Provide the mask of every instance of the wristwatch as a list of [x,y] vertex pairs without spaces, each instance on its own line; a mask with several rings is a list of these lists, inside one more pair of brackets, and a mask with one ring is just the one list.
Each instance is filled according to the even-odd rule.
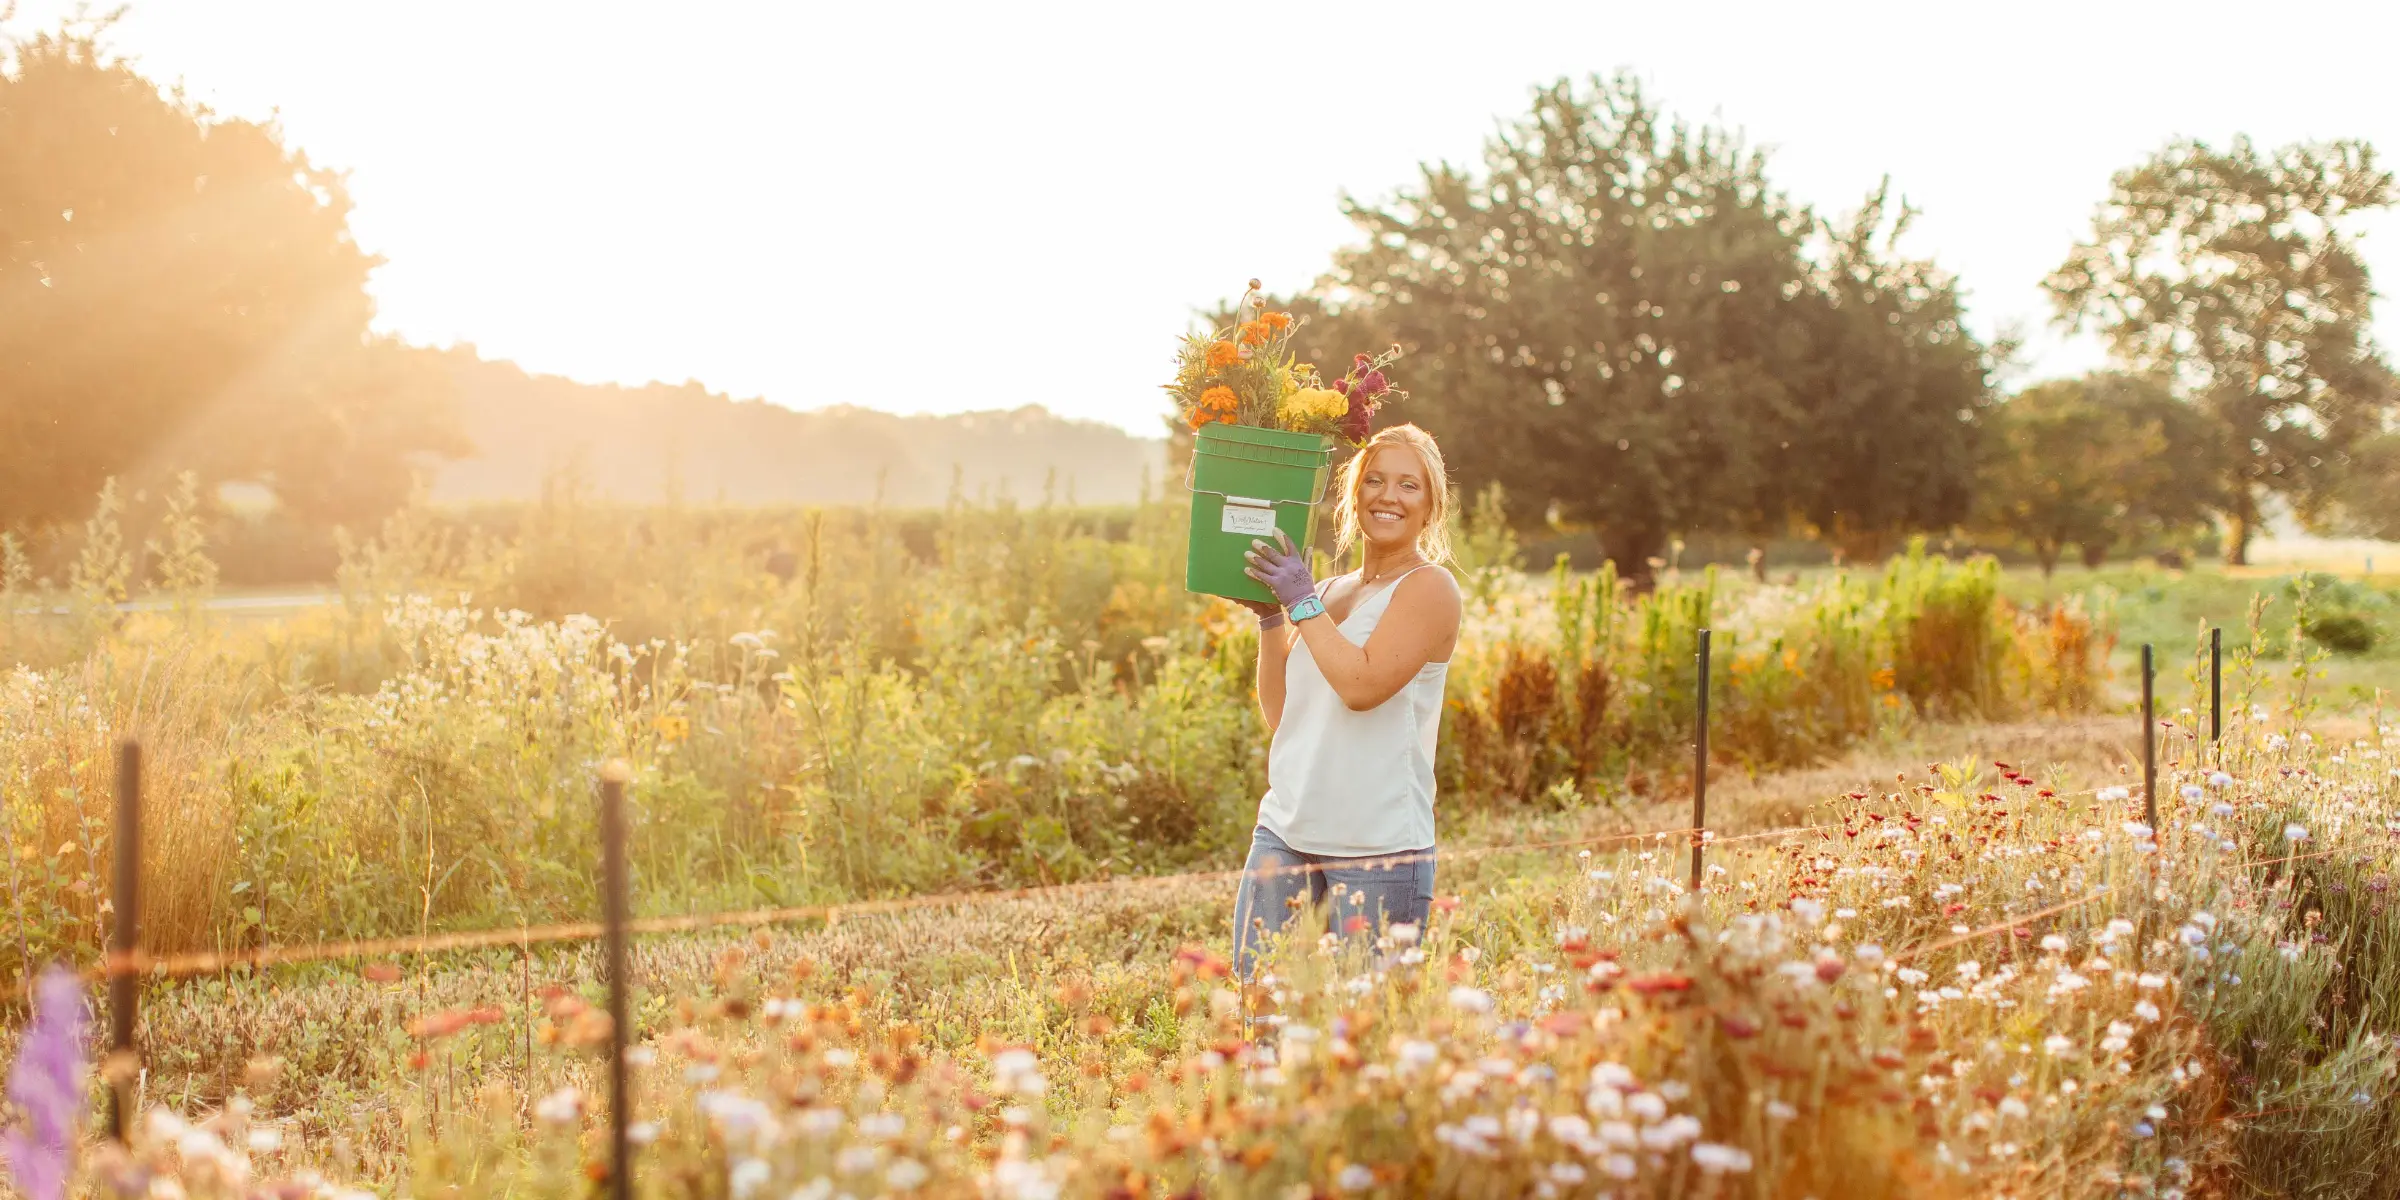
[[1326,614],[1324,606],[1319,596],[1309,595],[1288,609],[1290,620],[1295,624],[1310,618]]

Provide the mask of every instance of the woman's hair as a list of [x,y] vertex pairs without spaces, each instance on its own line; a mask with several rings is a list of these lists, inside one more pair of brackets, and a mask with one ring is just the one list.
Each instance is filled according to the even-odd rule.
[[1426,522],[1416,538],[1417,549],[1429,562],[1446,562],[1450,556],[1447,522],[1452,501],[1444,461],[1434,437],[1414,424],[1403,424],[1378,431],[1342,466],[1338,483],[1340,493],[1335,510],[1338,555],[1346,556],[1362,539],[1359,505],[1367,464],[1376,451],[1389,446],[1412,450],[1424,465],[1428,498]]

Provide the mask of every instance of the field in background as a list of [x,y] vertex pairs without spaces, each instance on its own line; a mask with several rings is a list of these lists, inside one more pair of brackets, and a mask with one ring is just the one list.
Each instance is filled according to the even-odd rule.
[[[153,847],[145,919],[160,948],[236,949],[350,936],[511,927],[594,912],[592,772],[611,757],[633,765],[637,910],[650,915],[1053,884],[1107,885],[1090,896],[956,906],[797,932],[665,938],[644,945],[636,1016],[655,1053],[773,1096],[775,1124],[866,1120],[851,1163],[941,1182],[973,1178],[995,1154],[1031,1177],[1237,1183],[1340,1177],[1382,1146],[1362,1189],[1441,1190],[1445,1163],[1497,1137],[1467,1117],[1505,1054],[1518,1086],[1633,1063],[1633,1079],[1700,1126],[1661,1122],[1611,1148],[1587,1096],[1582,1130],[1551,1124],[1594,1184],[1621,1167],[1667,1194],[1706,1194],[1739,1161],[1785,1180],[1865,1179],[1891,1195],[1971,1191],[1967,1184],[2248,1171],[2254,1151],[2221,1117],[2232,1097],[2326,1091],[2382,1067],[2338,982],[2308,1005],[2162,1024],[2126,1081],[2100,1071],[2151,1020],[2028,989],[2100,977],[2009,932],[1994,951],[1931,950],[1972,999],[1874,962],[1844,969],[1918,990],[1915,1008],[1868,989],[1831,1003],[1761,984],[1767,942],[1729,960],[1691,930],[1750,938],[1788,896],[1858,907],[1822,937],[1850,955],[2056,901],[2139,862],[2129,644],[2150,637],[2162,650],[2162,710],[2201,702],[2182,673],[2200,619],[2227,625],[2236,714],[2256,754],[2311,754],[2302,732],[2373,747],[2372,687],[2391,669],[2388,642],[2351,659],[2291,635],[2293,612],[2344,612],[2387,629],[2389,593],[2336,581],[2249,581],[2206,569],[2033,575],[1916,550],[1876,567],[1759,583],[1735,572],[1673,571],[1637,595],[1607,573],[1531,572],[1486,506],[1462,532],[1468,630],[1453,676],[1441,761],[1445,845],[1462,850],[1672,830],[1688,820],[1692,645],[1697,628],[1715,630],[1712,812],[1721,837],[1834,821],[1852,835],[1789,854],[1785,841],[1728,842],[1708,914],[1678,917],[1679,842],[1601,843],[1582,861],[1570,849],[1462,857],[1443,867],[1442,891],[1467,898],[1416,973],[1293,949],[1301,986],[1245,997],[1211,979],[1227,938],[1224,881],[1148,878],[1234,867],[1262,781],[1247,615],[1181,591],[1178,511],[958,505],[936,512],[619,509],[570,496],[504,514],[411,511],[351,547],[328,603],[149,597],[137,612],[50,594],[8,608],[0,636],[29,665],[0,678],[0,751],[15,946],[0,946],[7,976],[54,956],[90,962],[104,914],[113,741],[138,735],[150,751]],[[589,955],[576,948],[239,973],[152,989],[145,1098],[190,1114],[247,1093],[281,1150],[239,1153],[289,1169],[432,1189],[466,1176],[551,1191],[588,1154],[544,1132],[588,1126]],[[721,1180],[753,1146],[770,1178],[802,1185],[822,1154],[728,1136],[715,1104],[653,1077],[643,1103],[662,1115],[663,1160]],[[1273,1115],[1379,1090],[1415,1070],[1444,1081],[1444,1141],[1316,1140]],[[2337,791],[2259,774],[2240,843],[2264,854],[2278,842],[2271,812],[2363,821],[2389,788],[2372,770]],[[1348,1040],[1366,1090],[1322,1091],[1331,1078],[1255,1049],[1270,1026],[1224,1022],[1236,1011],[1391,1031]],[[2113,905],[2044,918],[2024,938],[2121,939]],[[2308,886],[2381,897],[2380,842]],[[2174,1100],[2183,1150],[2119,1144],[2137,1116]],[[2294,904],[2300,875],[2194,876],[2177,893],[2262,887]],[[1797,1092],[1760,1083],[1826,1045],[1847,1065]],[[986,1070],[1010,1046],[1031,1047],[1050,1099]],[[2246,1039],[2304,1049],[2314,1083],[2259,1065]],[[2037,1086],[2016,1082],[1993,1035],[2042,1046]],[[2284,1165],[2337,1177],[2358,1155],[2331,1149]],[[1769,941],[1814,971],[1807,939],[1787,925]],[[1243,1094],[1234,1127],[1183,1122]],[[802,1035],[758,1041],[762,1007]],[[2171,741],[2166,767],[2194,779],[2193,752]],[[1963,1016],[1998,1000],[2050,1015]],[[2371,947],[2333,974],[2384,971]],[[1158,1111],[1130,1136],[1106,1114]]]

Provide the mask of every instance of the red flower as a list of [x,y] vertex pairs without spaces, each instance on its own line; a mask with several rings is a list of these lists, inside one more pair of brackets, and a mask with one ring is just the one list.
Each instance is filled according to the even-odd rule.
[[1667,992],[1685,992],[1691,989],[1693,982],[1689,976],[1676,972],[1661,972],[1655,974],[1640,976],[1625,981],[1625,987],[1639,994],[1652,995]]
[[1359,382],[1359,388],[1371,398],[1380,396],[1388,390],[1388,381],[1380,370],[1368,372]]

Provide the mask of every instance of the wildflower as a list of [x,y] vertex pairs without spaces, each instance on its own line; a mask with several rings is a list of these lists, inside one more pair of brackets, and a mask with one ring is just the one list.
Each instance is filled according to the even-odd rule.
[[1747,1173],[1752,1167],[1751,1156],[1745,1151],[1732,1146],[1713,1143],[1698,1143],[1693,1146],[1691,1153],[1692,1161],[1705,1172],[1712,1175],[1727,1173]]
[[2155,1022],[2160,1019],[2161,1011],[2155,1004],[2147,1000],[2143,1000],[2136,1003],[2133,1011],[2146,1022]]
[[1288,425],[1338,421],[1347,415],[1348,401],[1339,393],[1324,388],[1306,388],[1297,390],[1284,399],[1278,410],[1278,416]]
[[2228,773],[2220,770],[2212,773],[2208,781],[2210,786],[2216,788],[2222,788],[2230,785],[2234,781]]
[[555,1126],[565,1126],[578,1123],[582,1120],[584,1102],[581,1093],[572,1087],[562,1087],[550,1093],[535,1105],[535,1116],[545,1123]]
[[1854,956],[1861,965],[1871,969],[1884,961],[1885,953],[1880,945],[1872,942],[1859,945],[1854,951]]
[[2218,818],[2229,818],[2235,814],[2235,807],[2228,802],[2218,801],[2210,807],[2210,816]]
[[2283,836],[2287,841],[2296,842],[2303,842],[2309,839],[2309,832],[2305,826],[2296,822],[2286,824],[2283,831]]
[[1666,1102],[1661,1096],[1650,1092],[1637,1092],[1627,1098],[1626,1105],[1629,1111],[1646,1121],[1655,1122],[1664,1118],[1666,1114]]
[[1375,1179],[1371,1170],[1359,1164],[1354,1163],[1345,1166],[1336,1178],[1336,1186],[1345,1191],[1362,1191],[1373,1186]]
[[890,1165],[885,1172],[885,1180],[888,1185],[902,1191],[912,1190],[922,1185],[931,1178],[931,1172],[927,1167],[913,1159],[901,1158]]
[[1493,998],[1486,992],[1469,986],[1460,986],[1452,989],[1449,995],[1449,1002],[1452,1007],[1468,1012],[1481,1014],[1490,1012],[1494,1005]]
[[2191,803],[2197,803],[2203,799],[2205,791],[2197,784],[2187,784],[2182,787],[2180,791],[2183,799]]
[[0,1156],[20,1191],[30,1200],[62,1200],[66,1193],[70,1158],[82,1109],[84,1065],[82,1053],[84,1005],[75,974],[55,965],[44,973],[38,984],[34,1020],[23,1039],[8,1081],[7,1097],[25,1115],[25,1125],[0,1137]]
[[2054,1057],[2070,1054],[2073,1047],[2072,1041],[2063,1035],[2054,1034],[2046,1038],[2041,1045],[2046,1055]]
[[772,1167],[765,1161],[756,1157],[746,1157],[733,1164],[729,1172],[727,1181],[729,1190],[734,1197],[745,1197],[752,1194],[767,1183],[771,1177]]
[[1215,341],[1210,344],[1206,353],[1206,365],[1208,370],[1213,372],[1233,365],[1241,360],[1239,349],[1232,341]]
[[1769,1100],[1764,1107],[1765,1115],[1771,1120],[1781,1121],[1794,1119],[1797,1115],[1797,1109],[1792,1105],[1781,1100]]

